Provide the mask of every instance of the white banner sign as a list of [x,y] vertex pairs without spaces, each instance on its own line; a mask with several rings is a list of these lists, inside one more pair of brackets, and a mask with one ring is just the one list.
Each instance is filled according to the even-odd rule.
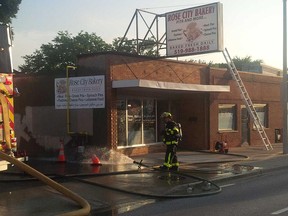
[[67,96],[68,89],[70,98],[68,108],[73,109],[97,108],[105,108],[105,79],[104,74],[100,76],[94,76],[76,77],[72,77],[68,78],[69,85],[67,86],[67,78],[59,78],[55,79],[55,109],[67,109],[67,103],[68,105]]
[[213,4],[205,5],[188,9],[177,11],[171,12],[166,14],[166,31],[167,37],[166,52],[167,56],[178,56],[191,55],[210,52],[221,51],[223,50],[223,32],[222,3],[214,3]]

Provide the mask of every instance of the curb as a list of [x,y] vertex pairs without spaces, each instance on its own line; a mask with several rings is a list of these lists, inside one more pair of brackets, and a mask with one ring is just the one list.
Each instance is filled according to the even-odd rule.
[[264,172],[263,168],[261,168],[259,169],[245,173],[238,174],[227,176],[220,177],[212,179],[209,181],[216,182],[218,185],[221,182],[228,180],[227,181],[238,179],[249,177],[258,176],[263,174]]
[[286,165],[287,166],[282,165],[284,166],[279,166],[267,168],[263,167],[257,167],[258,169],[248,172],[244,173],[237,174],[229,176],[224,176],[212,179],[210,180],[213,182],[218,182],[216,183],[222,182],[228,180],[228,181],[231,180],[244,178],[249,177],[258,176],[269,173],[276,171],[279,171],[283,169],[287,169],[288,166]]
[[224,154],[225,153],[220,153],[209,151],[201,150],[199,150],[194,152],[197,152],[209,154],[222,155],[224,155],[233,156],[246,158],[247,160],[249,157],[249,156],[237,154],[230,153]]

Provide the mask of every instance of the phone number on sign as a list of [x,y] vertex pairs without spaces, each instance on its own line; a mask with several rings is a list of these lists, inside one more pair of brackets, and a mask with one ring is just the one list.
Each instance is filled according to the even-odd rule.
[[179,49],[174,50],[174,54],[176,55],[179,54],[183,54],[197,52],[207,51],[211,48],[210,47],[209,45],[203,45],[205,46],[200,46],[187,48]]

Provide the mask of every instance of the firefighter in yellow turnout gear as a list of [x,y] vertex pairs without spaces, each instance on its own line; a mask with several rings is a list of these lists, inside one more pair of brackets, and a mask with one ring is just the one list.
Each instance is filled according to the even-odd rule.
[[176,153],[177,151],[178,144],[181,138],[181,135],[180,130],[177,123],[173,121],[172,114],[168,112],[165,112],[161,114],[161,118],[165,123],[165,129],[163,132],[163,143],[166,144],[166,149],[165,160],[163,166],[160,167],[160,169],[167,170],[172,170],[177,171],[179,167],[179,165]]

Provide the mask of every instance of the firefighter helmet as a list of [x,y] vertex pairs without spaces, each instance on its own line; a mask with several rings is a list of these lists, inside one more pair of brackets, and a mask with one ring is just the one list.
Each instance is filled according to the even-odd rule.
[[168,112],[164,112],[161,114],[161,118],[172,118],[172,114]]

